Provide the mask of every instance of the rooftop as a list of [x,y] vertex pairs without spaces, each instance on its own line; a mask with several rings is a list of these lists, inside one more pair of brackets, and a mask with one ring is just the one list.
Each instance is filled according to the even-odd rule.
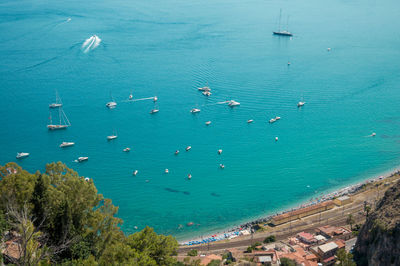
[[326,253],[334,249],[338,248],[338,245],[337,244],[333,242],[330,242],[319,246],[318,248],[324,253]]

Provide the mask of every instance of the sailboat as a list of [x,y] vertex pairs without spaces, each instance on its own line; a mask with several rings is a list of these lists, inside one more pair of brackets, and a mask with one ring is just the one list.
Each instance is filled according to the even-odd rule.
[[51,103],[49,106],[49,108],[55,108],[62,107],[62,104],[61,99],[58,94],[57,90],[56,89],[56,99],[55,103]]
[[111,94],[111,91],[110,94],[111,101],[106,103],[106,107],[110,108],[111,109],[116,107],[117,105],[117,104],[113,98]]
[[50,118],[49,116],[50,122],[47,126],[48,129],[50,130],[65,129],[71,125],[68,119],[68,118],[61,107],[58,108],[59,116],[59,123],[57,124],[53,123],[51,113],[50,111]]
[[155,100],[154,103],[154,107],[150,112],[150,114],[154,114],[159,112],[158,106],[157,105]]
[[273,31],[274,36],[275,35],[286,36],[293,36],[293,34],[286,30],[281,30],[281,21],[282,9],[280,9],[279,22],[279,24],[278,31]]
[[117,138],[118,136],[115,130],[112,135],[108,136],[107,135],[107,140],[112,140]]

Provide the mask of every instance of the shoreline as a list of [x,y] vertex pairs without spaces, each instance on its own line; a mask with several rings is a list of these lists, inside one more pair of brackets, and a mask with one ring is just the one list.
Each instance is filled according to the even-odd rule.
[[349,196],[354,195],[360,191],[363,187],[365,185],[381,181],[394,176],[400,173],[400,167],[396,167],[391,170],[388,170],[380,174],[374,174],[367,178],[348,185],[347,186],[324,192],[322,196],[313,198],[313,197],[302,203],[294,203],[292,208],[285,207],[285,209],[266,216],[264,215],[261,217],[250,220],[241,224],[224,229],[223,232],[210,233],[203,236],[187,239],[188,240],[179,241],[179,246],[196,246],[213,242],[228,240],[245,235],[250,235],[252,230],[252,226],[262,223],[268,222],[272,217],[310,206],[330,200],[334,199],[334,198],[347,195]]

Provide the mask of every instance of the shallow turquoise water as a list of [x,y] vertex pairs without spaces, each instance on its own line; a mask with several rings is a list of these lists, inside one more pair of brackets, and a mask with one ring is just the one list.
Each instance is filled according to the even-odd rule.
[[[124,230],[129,233],[148,225],[155,227],[158,233],[172,234],[182,239],[221,230],[249,219],[270,213],[318,195],[322,192],[346,185],[399,165],[400,129],[399,101],[400,97],[400,38],[397,21],[400,9],[399,1],[298,1],[162,1],[70,1],[66,2],[28,1],[4,1],[0,3],[0,118],[0,164],[14,160],[17,151],[31,152],[31,156],[17,163],[30,170],[43,169],[46,162],[63,161],[83,175],[93,178],[99,191],[119,206],[119,216],[125,220]],[[49,114],[48,104],[54,100],[57,88],[72,126],[64,131],[48,132],[46,128]],[[274,36],[280,7],[285,17],[290,14],[289,29],[296,35],[291,39]],[[125,102],[132,89],[136,99],[158,95],[159,113],[151,117],[152,101]],[[95,33],[103,40],[98,47],[85,54],[81,48],[82,43]],[[207,83],[211,86],[213,95],[207,99],[196,90]],[[230,99],[238,100],[242,106],[233,109],[216,103]],[[111,93],[119,105],[111,111],[105,107]],[[63,141],[76,141],[76,146],[62,150],[57,146]],[[117,129],[119,138],[108,143],[105,137]],[[79,156],[89,156],[89,162],[79,164],[72,162]],[[295,106],[303,95],[307,104],[301,110]],[[188,111],[195,106],[201,108],[201,113],[192,116]],[[266,122],[274,116],[282,116],[281,120],[271,125]],[[133,149],[129,154],[121,152],[127,145]],[[182,151],[188,144],[194,148],[189,152]],[[135,178],[131,174],[135,168],[140,172]],[[192,181],[185,180],[188,173],[193,175]],[[256,120],[252,125],[245,122],[250,118]],[[182,150],[178,156],[172,155],[176,149]],[[209,120],[213,122],[208,128],[203,123]],[[170,175],[163,174],[165,168],[170,168]],[[196,223],[191,228],[185,225],[190,221]],[[376,138],[366,137],[373,132],[377,133]],[[221,162],[227,167],[222,170],[218,166]],[[216,153],[221,147],[222,155]]]

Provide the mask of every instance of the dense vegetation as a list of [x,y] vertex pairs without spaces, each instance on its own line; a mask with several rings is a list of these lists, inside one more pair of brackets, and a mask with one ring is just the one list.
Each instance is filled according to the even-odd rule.
[[[118,210],[112,203],[110,199],[105,199],[97,190],[92,180],[86,180],[60,162],[47,165],[44,173],[37,172],[32,174],[24,170],[15,163],[10,163],[0,169],[0,243],[11,237],[17,237],[20,244],[20,258],[16,259],[11,258],[12,263],[18,265],[46,265],[50,264],[69,265],[174,265],[177,261],[171,256],[177,253],[178,242],[171,236],[157,235],[151,228],[147,227],[137,233],[127,236],[119,229],[123,221],[115,216]],[[9,230],[13,234],[4,234]]]

